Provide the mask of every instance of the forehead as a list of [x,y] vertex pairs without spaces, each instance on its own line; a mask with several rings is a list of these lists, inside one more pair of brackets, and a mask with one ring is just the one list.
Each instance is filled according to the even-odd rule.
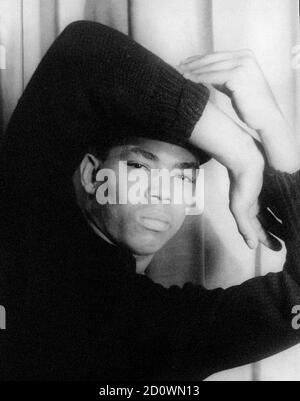
[[151,154],[156,157],[152,161],[160,161],[166,164],[189,163],[193,163],[197,164],[197,159],[195,155],[187,149],[183,147],[169,143],[161,141],[144,138],[131,138],[126,144],[114,147],[110,153],[110,157],[114,158],[125,159],[130,156],[139,154],[138,149],[142,150]]

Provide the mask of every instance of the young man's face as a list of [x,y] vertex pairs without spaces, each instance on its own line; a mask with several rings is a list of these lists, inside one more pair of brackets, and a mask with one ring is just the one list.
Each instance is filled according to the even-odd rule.
[[[106,160],[102,162],[94,158],[98,173],[106,169],[113,172],[116,177],[116,181],[110,180],[99,182],[95,177],[99,178],[99,174],[91,173],[88,158],[81,170],[82,181],[85,187],[89,189],[89,202],[87,209],[94,222],[111,241],[130,250],[133,254],[143,256],[153,255],[161,249],[177,232],[181,227],[185,219],[187,205],[182,201],[180,205],[174,198],[174,187],[179,181],[194,190],[199,165],[194,155],[185,148],[160,141],[145,139],[133,139],[129,145],[115,147],[111,149]],[[138,192],[132,187],[137,183],[130,182],[120,175],[120,162],[124,162],[128,174],[141,174],[149,179],[142,183],[138,196],[141,201],[138,205],[132,203],[131,194]],[[175,172],[174,178],[171,178],[170,187],[171,191],[164,193],[161,186],[150,179],[163,169]],[[104,183],[107,194],[115,194],[118,201],[114,204],[100,205],[99,200],[99,190]],[[128,196],[128,201],[125,205],[119,203],[120,195],[124,200],[124,196]],[[94,185],[95,190],[91,191],[91,185],[87,186],[89,178],[94,181],[89,184]]]

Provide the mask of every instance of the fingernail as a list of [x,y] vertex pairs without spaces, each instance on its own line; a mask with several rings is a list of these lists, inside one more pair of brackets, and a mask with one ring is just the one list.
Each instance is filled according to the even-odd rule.
[[254,241],[250,240],[247,240],[247,243],[250,249],[254,249],[253,250],[257,248],[257,247]]

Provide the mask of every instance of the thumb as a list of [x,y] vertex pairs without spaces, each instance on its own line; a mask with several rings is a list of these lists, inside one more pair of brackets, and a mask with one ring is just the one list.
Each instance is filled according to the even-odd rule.
[[252,224],[250,216],[250,209],[242,205],[237,202],[232,202],[230,209],[235,219],[238,229],[238,230],[249,248],[253,250],[257,248],[259,243],[256,232]]

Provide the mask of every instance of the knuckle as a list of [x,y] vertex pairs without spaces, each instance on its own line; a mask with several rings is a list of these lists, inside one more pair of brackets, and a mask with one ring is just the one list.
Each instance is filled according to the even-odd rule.
[[248,49],[246,50],[244,50],[241,54],[240,61],[242,66],[247,66],[245,67],[252,66],[255,64],[256,64],[256,56],[254,52],[252,50]]
[[249,48],[245,49],[244,48],[241,52],[241,55],[245,57],[251,58],[255,58],[255,54],[253,50]]

